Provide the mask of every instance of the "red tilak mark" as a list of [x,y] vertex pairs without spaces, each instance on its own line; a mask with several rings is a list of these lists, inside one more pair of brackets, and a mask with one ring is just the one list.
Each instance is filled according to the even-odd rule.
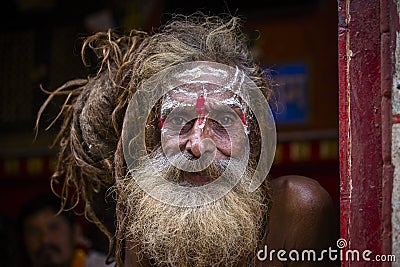
[[205,115],[209,112],[205,109],[205,99],[203,95],[200,95],[197,100],[196,103],[196,112],[200,115],[198,119],[199,125],[202,125],[204,123],[204,119]]
[[208,112],[205,108],[205,99],[203,95],[200,95],[197,100],[196,105],[196,112],[203,116],[207,114]]
[[204,123],[204,119],[205,117],[204,116],[200,116],[198,119],[199,125],[202,125]]
[[248,124],[245,117],[245,112],[243,112],[241,118],[243,125],[248,126]]
[[159,126],[161,130],[163,128],[165,123],[165,119],[163,118],[164,119],[160,119]]

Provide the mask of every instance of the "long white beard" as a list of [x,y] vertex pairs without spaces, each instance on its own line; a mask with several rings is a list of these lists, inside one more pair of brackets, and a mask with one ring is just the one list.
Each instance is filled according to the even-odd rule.
[[[241,264],[253,265],[257,248],[267,215],[268,200],[266,189],[261,187],[251,193],[247,190],[251,176],[247,171],[237,185],[222,198],[209,204],[197,207],[178,207],[163,203],[150,196],[137,185],[135,179],[147,179],[150,183],[154,183],[154,166],[158,169],[160,174],[167,180],[179,182],[179,171],[169,164],[165,157],[158,152],[156,156],[151,158],[131,172],[120,184],[119,201],[123,200],[128,228],[125,233],[128,243],[135,244],[139,247],[139,257],[150,259],[158,266],[233,266],[241,262]],[[169,192],[172,196],[181,193]],[[235,171],[231,170],[230,175],[235,175]],[[217,169],[223,168],[216,164]],[[178,198],[183,196],[176,195]]]

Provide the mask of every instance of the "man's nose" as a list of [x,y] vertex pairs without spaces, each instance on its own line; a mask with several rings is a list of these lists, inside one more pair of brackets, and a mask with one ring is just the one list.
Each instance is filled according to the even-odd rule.
[[50,234],[48,230],[43,230],[41,234],[41,240],[43,244],[46,244],[51,243],[52,239],[52,235]]
[[197,158],[200,158],[203,154],[208,153],[213,153],[216,148],[215,144],[211,137],[207,119],[203,118],[204,121],[197,119],[190,130],[188,138],[186,143],[185,150],[189,152]]

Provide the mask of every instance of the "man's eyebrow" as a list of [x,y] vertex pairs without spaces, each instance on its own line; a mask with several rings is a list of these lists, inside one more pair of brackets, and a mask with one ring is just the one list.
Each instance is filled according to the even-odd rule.
[[230,104],[226,105],[228,106],[232,109],[237,109],[242,110],[243,109],[243,105],[237,104]]
[[226,104],[220,103],[217,103],[209,105],[209,108],[212,110],[223,110],[235,112],[237,113],[237,111],[242,112],[244,107],[239,103],[232,103]]

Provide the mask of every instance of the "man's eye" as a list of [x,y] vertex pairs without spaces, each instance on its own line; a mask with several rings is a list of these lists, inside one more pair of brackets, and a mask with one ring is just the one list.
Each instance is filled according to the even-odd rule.
[[170,120],[172,124],[177,125],[182,125],[186,124],[186,120],[182,117],[172,117],[174,118],[170,118],[172,119]]
[[227,116],[222,116],[224,117],[220,118],[219,122],[221,125],[225,125],[225,126],[230,124],[234,121],[233,120],[231,117]]

